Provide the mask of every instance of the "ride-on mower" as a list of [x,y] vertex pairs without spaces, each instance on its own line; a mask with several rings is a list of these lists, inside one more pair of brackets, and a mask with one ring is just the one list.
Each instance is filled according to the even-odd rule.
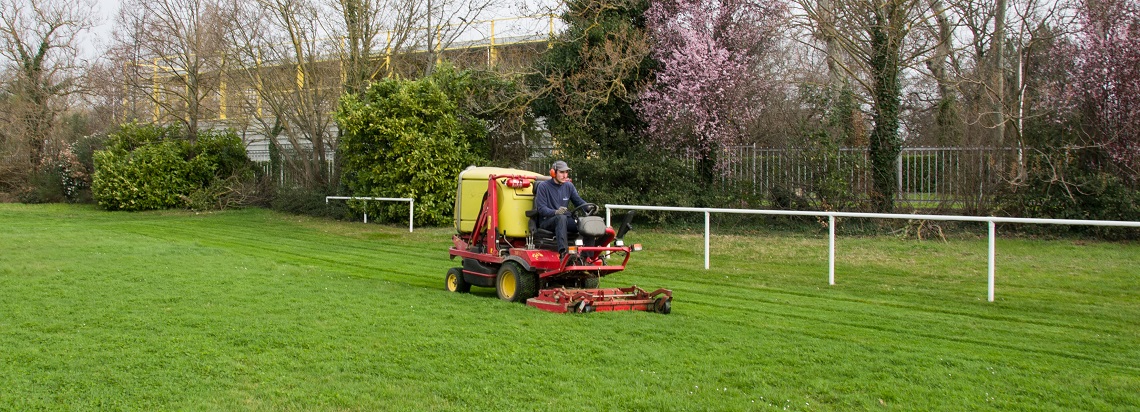
[[625,288],[599,288],[600,278],[623,270],[633,252],[641,249],[640,245],[626,246],[622,238],[631,228],[632,211],[617,231],[607,226],[602,218],[594,215],[598,208],[591,203],[573,210],[578,220],[579,234],[568,234],[567,240],[573,244],[567,254],[560,256],[553,233],[538,228],[538,215],[533,209],[535,185],[551,177],[523,170],[472,166],[459,173],[455,210],[456,234],[449,252],[452,259],[460,256],[463,266],[451,268],[445,277],[448,291],[466,293],[474,286],[495,288],[500,299],[513,302],[525,302],[530,306],[557,313],[607,311],[653,311],[666,314],[671,311],[671,290],[661,289],[648,292],[636,286]]

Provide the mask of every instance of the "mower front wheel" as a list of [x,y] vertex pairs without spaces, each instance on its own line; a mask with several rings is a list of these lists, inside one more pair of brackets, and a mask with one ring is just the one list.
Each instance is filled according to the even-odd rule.
[[469,293],[471,286],[463,277],[461,268],[452,268],[448,270],[445,281],[445,285],[448,291],[459,293]]
[[534,273],[523,270],[521,266],[514,262],[506,262],[501,267],[496,278],[496,290],[500,299],[512,302],[524,302],[528,299],[537,296],[537,278]]

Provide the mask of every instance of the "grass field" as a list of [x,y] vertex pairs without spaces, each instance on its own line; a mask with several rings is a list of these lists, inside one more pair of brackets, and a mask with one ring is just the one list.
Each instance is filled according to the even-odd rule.
[[673,314],[629,313],[557,315],[497,300],[490,288],[459,296],[442,290],[451,231],[328,221],[284,215],[257,209],[198,214],[191,212],[112,213],[84,206],[0,204],[0,409],[11,410],[694,410],[782,410],[815,411],[882,410],[1138,410],[1140,401],[1140,244],[1085,241],[998,239],[997,302],[986,302],[986,241],[961,235],[946,242],[903,240],[890,237],[839,237],[835,286],[826,285],[826,236],[783,234],[713,237],[712,270],[703,270],[702,236],[682,231],[633,232],[628,239],[645,244],[625,272],[603,279],[603,286],[670,287],[674,292]]

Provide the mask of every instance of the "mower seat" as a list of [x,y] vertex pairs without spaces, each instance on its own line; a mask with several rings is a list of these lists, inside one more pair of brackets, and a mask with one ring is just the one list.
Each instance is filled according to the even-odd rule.
[[[529,219],[528,228],[534,248],[546,250],[557,251],[557,241],[553,232],[540,228],[538,224],[539,214],[537,210],[533,209],[525,212],[525,214]],[[573,245],[578,236],[576,232],[567,232],[567,240],[568,244]]]

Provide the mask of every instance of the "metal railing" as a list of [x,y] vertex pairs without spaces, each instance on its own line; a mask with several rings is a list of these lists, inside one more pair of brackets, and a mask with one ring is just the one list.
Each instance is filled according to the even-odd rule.
[[[331,200],[360,200],[383,201],[392,201],[409,202],[409,232],[413,232],[414,216],[414,198],[394,198],[372,197],[358,197],[336,196],[325,196],[326,204]],[[368,223],[368,217],[367,213],[364,213],[364,223]]]
[[[721,154],[715,189],[733,195],[757,198],[771,201],[781,189],[796,197],[818,196],[826,190],[843,197],[839,200],[867,202],[873,189],[869,151],[865,148],[844,147],[825,150],[793,148],[770,148],[749,145],[727,147]],[[957,208],[976,204],[990,198],[994,184],[1000,181],[1000,174],[1009,171],[1002,169],[1017,166],[1017,148],[965,147],[904,147],[896,158],[894,168],[896,180],[895,204],[919,207],[938,206]],[[523,167],[544,174],[551,160],[545,157],[527,159]],[[695,170],[697,166],[696,158],[681,156],[682,164]],[[589,182],[582,182],[579,188],[588,186]],[[825,199],[834,204],[834,199]]]
[[[805,190],[815,189],[827,175],[844,182],[854,198],[866,199],[871,190],[871,168],[869,150],[865,148],[840,148],[829,150],[766,148],[752,146],[732,146],[725,149],[721,183],[753,195],[766,195],[777,187]],[[895,162],[896,186],[896,201],[919,204],[958,203],[973,201],[981,196],[985,181],[991,180],[998,171],[993,165],[1002,163],[996,159],[1016,156],[1016,148],[962,147],[903,147]]]
[[688,212],[704,212],[704,262],[706,270],[710,268],[710,213],[717,213],[828,217],[829,221],[828,285],[835,285],[834,265],[835,261],[835,217],[923,220],[978,222],[988,222],[988,301],[993,303],[995,295],[995,245],[996,223],[1012,223],[1097,226],[1133,227],[1140,228],[1140,222],[1120,221],[1016,218],[938,215],[864,213],[808,211],[795,211],[751,209],[692,208],[682,207],[623,205],[606,205],[606,224],[610,227],[611,217],[611,210],[638,210]]
[[[265,175],[270,177],[278,186],[303,185],[305,182],[304,173],[288,167],[283,167],[282,163],[275,166],[272,162],[266,161],[253,161],[254,165],[259,168]],[[335,174],[335,163],[331,160],[327,160],[323,166],[323,173],[331,179]]]

